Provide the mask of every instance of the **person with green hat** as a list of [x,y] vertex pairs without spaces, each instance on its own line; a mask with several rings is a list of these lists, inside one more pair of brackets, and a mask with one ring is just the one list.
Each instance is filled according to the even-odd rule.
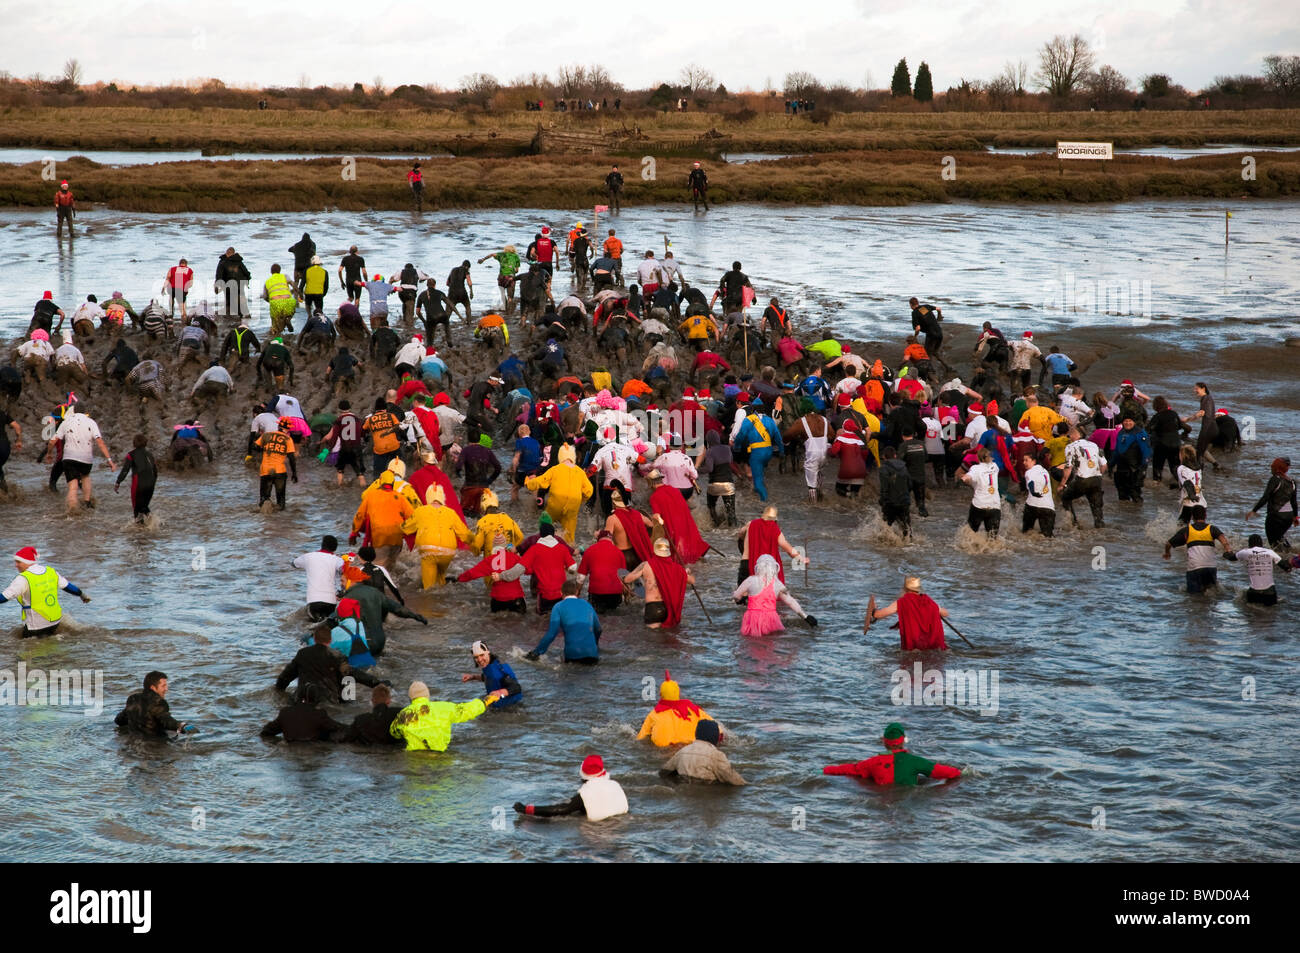
[[827,775],[844,775],[868,779],[878,784],[913,786],[917,785],[919,775],[925,775],[932,779],[943,780],[959,778],[962,773],[958,768],[925,759],[911,753],[906,748],[907,740],[904,727],[895,721],[887,726],[881,740],[886,749],[885,753],[857,762],[824,766],[823,773]]

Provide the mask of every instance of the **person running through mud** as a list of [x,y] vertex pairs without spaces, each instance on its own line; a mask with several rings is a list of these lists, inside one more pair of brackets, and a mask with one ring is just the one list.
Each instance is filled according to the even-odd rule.
[[266,506],[274,489],[277,509],[284,510],[286,503],[286,462],[292,474],[292,482],[296,484],[298,480],[296,465],[296,449],[290,434],[292,425],[289,418],[281,417],[276,430],[263,433],[256,439],[255,444],[262,452],[260,471],[260,492],[259,505]]
[[359,255],[357,245],[352,245],[349,249],[349,253],[341,259],[337,272],[337,276],[349,302],[359,305],[365,284],[368,280],[366,267],[364,258]]
[[500,291],[503,310],[508,314],[513,307],[516,277],[521,265],[521,260],[513,244],[507,244],[500,252],[488,254],[478,260],[478,264],[482,264],[491,259],[497,262],[499,269],[497,284]]
[[472,320],[471,307],[471,302],[473,298],[473,282],[470,274],[471,262],[467,259],[450,271],[447,280],[447,292],[446,299],[449,305],[449,313],[455,313],[457,305],[463,305],[465,312],[464,319],[467,325]]
[[299,296],[303,295],[307,269],[313,264],[319,265],[320,261],[315,259],[316,253],[316,244],[307,232],[303,232],[301,239],[286,250],[294,256],[293,288]]
[[133,441],[133,449],[126,455],[114,486],[114,493],[119,492],[121,484],[128,474],[131,474],[130,495],[133,511],[133,520],[138,523],[145,522],[151,514],[149,506],[155,490],[157,477],[157,462],[147,448],[148,439],[144,434],[136,434]]
[[69,512],[75,512],[78,508],[78,492],[82,494],[80,505],[86,508],[95,508],[91,476],[94,450],[97,446],[113,472],[117,469],[96,423],[85,411],[84,407],[69,407],[63,420],[49,441],[47,449],[53,451],[57,440],[62,442],[62,473],[68,483],[67,504]]
[[164,287],[168,294],[169,300],[169,311],[171,315],[175,314],[178,298],[180,302],[182,320],[186,319],[186,298],[193,285],[194,275],[193,269],[189,267],[186,258],[181,258],[178,264],[168,269],[164,281]]
[[708,183],[708,178],[700,162],[696,160],[687,178],[687,183],[691,190],[695,211],[699,210],[700,201],[704,202],[705,212],[709,209],[707,197]]
[[621,212],[621,194],[624,184],[624,178],[615,164],[604,180],[608,196],[610,208],[615,214]]
[[925,334],[924,347],[930,358],[939,360],[944,366],[946,372],[952,370],[939,354],[944,335],[940,323],[942,319],[942,310],[929,304],[921,304],[915,296],[908,300],[912,310],[911,317],[914,334]]

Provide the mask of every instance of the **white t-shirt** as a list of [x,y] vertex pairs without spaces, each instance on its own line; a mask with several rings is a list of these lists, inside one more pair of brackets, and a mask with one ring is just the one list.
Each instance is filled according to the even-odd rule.
[[633,448],[624,444],[611,442],[604,445],[593,457],[592,464],[597,467],[601,485],[608,485],[617,480],[629,491],[633,490],[638,454]]
[[1062,394],[1060,398],[1060,414],[1064,417],[1073,425],[1077,425],[1080,419],[1091,415],[1091,410],[1085,402],[1067,394]]
[[834,393],[837,395],[843,393],[855,393],[862,386],[862,381],[854,377],[846,377],[835,385]]
[[1074,474],[1081,478],[1089,478],[1102,475],[1100,449],[1093,443],[1086,439],[1080,439],[1069,444],[1065,449],[1065,456],[1066,462]]
[[1243,564],[1248,572],[1250,587],[1256,590],[1266,590],[1274,585],[1274,566],[1282,560],[1273,550],[1263,547],[1250,547],[1236,551],[1237,560]]
[[438,417],[440,438],[444,446],[450,445],[457,427],[465,421],[465,416],[448,405],[441,405],[433,408],[433,413]]
[[977,415],[968,424],[965,430],[965,435],[973,444],[977,443],[982,435],[988,428],[987,418],[983,415]]
[[47,341],[34,341],[30,340],[25,342],[17,348],[18,354],[25,359],[34,357],[48,359],[53,356],[55,352],[52,346]]
[[423,345],[412,341],[402,346],[394,357],[394,367],[405,363],[414,367],[421,365],[427,355],[427,350]]
[[344,564],[342,558],[333,553],[318,551],[301,555],[293,560],[294,567],[305,570],[307,578],[307,589],[306,598],[308,603],[318,602],[336,604],[340,575]]
[[[1181,492],[1180,505],[1184,507],[1195,506],[1208,506],[1203,496],[1201,484],[1202,471],[1181,465],[1177,468],[1177,479]],[[1191,482],[1194,486],[1195,496],[1189,498],[1186,487],[1182,485],[1187,482]]]
[[650,257],[650,259],[644,259],[637,265],[637,272],[638,278],[643,287],[648,283],[659,283],[660,262]]
[[58,348],[55,352],[55,360],[56,366],[62,366],[66,364],[76,364],[84,366],[84,357],[81,351],[72,343],[65,343]]
[[1054,502],[1051,491],[1050,476],[1045,468],[1040,465],[1036,465],[1027,470],[1024,476],[1024,484],[1027,490],[1026,505],[1045,509],[1054,510]]
[[282,394],[277,396],[275,404],[276,412],[280,416],[285,416],[306,419],[303,413],[298,399],[290,395]]
[[278,431],[278,415],[268,412],[264,412],[255,416],[252,421],[250,427],[250,433],[259,434]]
[[95,441],[101,438],[101,433],[95,421],[85,414],[73,413],[66,417],[55,433],[55,438],[63,440],[63,459],[88,464],[92,463]]
[[1030,368],[1033,358],[1041,355],[1041,351],[1030,340],[1023,340],[1007,342],[1011,352],[1009,367],[1012,370],[1025,370]]
[[942,438],[942,426],[936,418],[926,417],[921,420],[926,429],[924,439],[927,455],[938,455],[946,453]]
[[973,506],[980,509],[1000,509],[1000,499],[998,487],[999,467],[994,463],[977,463],[968,470],[967,480],[971,483],[974,491],[972,502]]
[[679,265],[675,258],[666,258],[657,263],[663,275],[663,279],[666,284],[676,280],[680,272]]

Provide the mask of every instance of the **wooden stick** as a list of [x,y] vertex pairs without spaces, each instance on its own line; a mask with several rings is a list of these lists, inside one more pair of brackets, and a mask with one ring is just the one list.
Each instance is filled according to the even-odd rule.
[[876,603],[874,595],[870,595],[863,627],[863,634],[866,635],[874,620],[874,614],[876,610]]

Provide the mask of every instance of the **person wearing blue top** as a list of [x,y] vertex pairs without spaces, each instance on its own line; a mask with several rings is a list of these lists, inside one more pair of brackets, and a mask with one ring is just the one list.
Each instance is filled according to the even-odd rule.
[[1044,359],[1044,366],[1052,375],[1052,382],[1054,387],[1064,386],[1070,382],[1073,370],[1078,367],[1069,357],[1061,352],[1058,346],[1053,345],[1049,353]]
[[512,389],[525,386],[526,382],[525,374],[526,368],[525,362],[515,354],[512,353],[496,367],[497,376],[501,377],[507,387]]
[[807,397],[813,402],[815,410],[819,413],[824,412],[828,404],[832,399],[832,393],[829,386],[822,376],[822,369],[818,367],[800,382],[799,387],[800,394]]
[[1140,502],[1142,498],[1142,489],[1146,465],[1154,454],[1148,430],[1137,426],[1134,417],[1124,415],[1116,440],[1115,448],[1112,454],[1114,480],[1119,500]]
[[774,454],[784,456],[784,448],[781,434],[772,417],[762,412],[762,405],[755,401],[751,407],[751,412],[744,420],[733,443],[733,448],[742,453],[748,451],[748,461],[752,476],[754,490],[762,502],[767,502],[767,491],[765,483],[765,467]]
[[424,378],[440,382],[445,378],[451,384],[452,377],[448,367],[443,359],[433,354],[427,354],[420,366],[421,373]]
[[[373,668],[376,664],[376,660],[370,649],[369,643],[361,616],[362,609],[360,604],[355,598],[345,597],[338,602],[335,615],[326,622],[330,627],[330,638],[329,647],[347,659],[349,665],[356,669]],[[310,642],[313,636],[310,632],[302,641],[305,644]]]
[[521,424],[517,431],[518,435],[515,441],[512,465],[512,502],[518,500],[519,489],[524,486],[526,479],[537,474],[541,469],[542,450],[539,441],[531,435],[531,429],[526,425]]
[[503,689],[507,693],[493,706],[492,710],[500,710],[516,704],[522,700],[522,689],[510,665],[500,661],[496,655],[492,654],[484,642],[476,640],[471,647],[471,653],[476,665],[481,671],[477,673],[462,675],[462,681],[481,680],[485,685],[485,695]]
[[546,652],[558,634],[564,638],[564,661],[583,664],[594,664],[598,662],[598,643],[602,630],[600,620],[593,606],[587,601],[578,597],[579,585],[576,580],[569,579],[563,583],[562,592],[563,598],[552,607],[548,632],[534,649],[524,657],[535,661]]

